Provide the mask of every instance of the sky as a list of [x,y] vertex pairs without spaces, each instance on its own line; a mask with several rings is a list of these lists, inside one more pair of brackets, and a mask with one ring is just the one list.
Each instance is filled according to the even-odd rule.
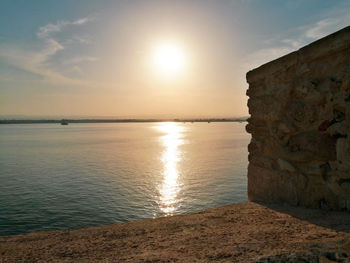
[[[350,0],[222,0],[214,1],[198,0],[174,1],[158,0],[129,1],[51,0],[2,0],[0,11],[0,116],[66,116],[127,117],[236,117],[248,115],[246,91],[248,87],[245,77],[246,72],[260,65],[284,55],[350,24]],[[172,75],[159,68],[164,64],[155,65],[154,58],[164,45],[172,46],[180,53],[184,61]],[[168,56],[165,66],[174,67],[174,58]]]

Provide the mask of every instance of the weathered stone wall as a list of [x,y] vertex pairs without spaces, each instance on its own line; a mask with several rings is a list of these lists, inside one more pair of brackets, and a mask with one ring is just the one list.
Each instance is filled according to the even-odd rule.
[[350,26],[339,31],[285,56],[264,65],[247,73],[247,80],[249,87],[247,92],[250,117],[246,129],[253,136],[249,146],[248,187],[248,196],[251,201],[285,202],[296,205],[334,209],[345,209],[350,210]]

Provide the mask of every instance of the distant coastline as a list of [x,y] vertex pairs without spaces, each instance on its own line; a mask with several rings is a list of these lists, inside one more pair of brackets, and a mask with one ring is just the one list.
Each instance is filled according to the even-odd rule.
[[[182,119],[178,118],[173,119],[114,119],[63,119],[69,123],[134,123],[157,122],[244,122],[248,120],[245,116],[241,118],[204,118]],[[62,122],[62,119],[1,119],[0,124],[45,124],[49,123],[58,124]]]

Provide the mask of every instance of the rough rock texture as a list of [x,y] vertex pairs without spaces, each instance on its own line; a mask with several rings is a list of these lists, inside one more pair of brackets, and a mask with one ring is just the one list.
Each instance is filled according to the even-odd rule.
[[342,210],[350,210],[350,26],[339,31],[285,56],[264,65],[247,73],[247,80],[249,87],[247,92],[250,116],[246,130],[253,135],[249,147],[248,188],[248,196],[251,201],[284,202],[294,205],[300,205],[309,207]]
[[327,211],[279,205],[272,205],[266,206],[254,203],[243,203],[202,211],[198,213],[132,222],[75,230],[40,232],[23,235],[0,237],[0,262],[98,262],[232,262],[349,262],[350,248],[350,213],[338,211]]

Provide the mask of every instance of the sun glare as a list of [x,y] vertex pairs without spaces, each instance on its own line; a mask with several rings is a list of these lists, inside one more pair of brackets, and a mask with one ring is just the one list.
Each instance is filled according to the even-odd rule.
[[185,129],[182,125],[177,123],[171,122],[165,122],[157,125],[155,128],[165,134],[161,137],[161,141],[164,148],[164,151],[161,159],[163,163],[164,167],[163,176],[164,174],[163,182],[160,186],[159,190],[160,196],[160,210],[167,215],[171,215],[177,210],[179,202],[178,194],[181,189],[181,184],[179,181],[179,175],[178,164],[182,158],[182,153],[179,147],[184,144],[183,135]]
[[186,58],[184,50],[179,46],[175,44],[170,43],[166,43],[158,46],[154,49],[153,54],[153,65],[156,73],[167,77],[176,76],[184,72],[186,65]]

